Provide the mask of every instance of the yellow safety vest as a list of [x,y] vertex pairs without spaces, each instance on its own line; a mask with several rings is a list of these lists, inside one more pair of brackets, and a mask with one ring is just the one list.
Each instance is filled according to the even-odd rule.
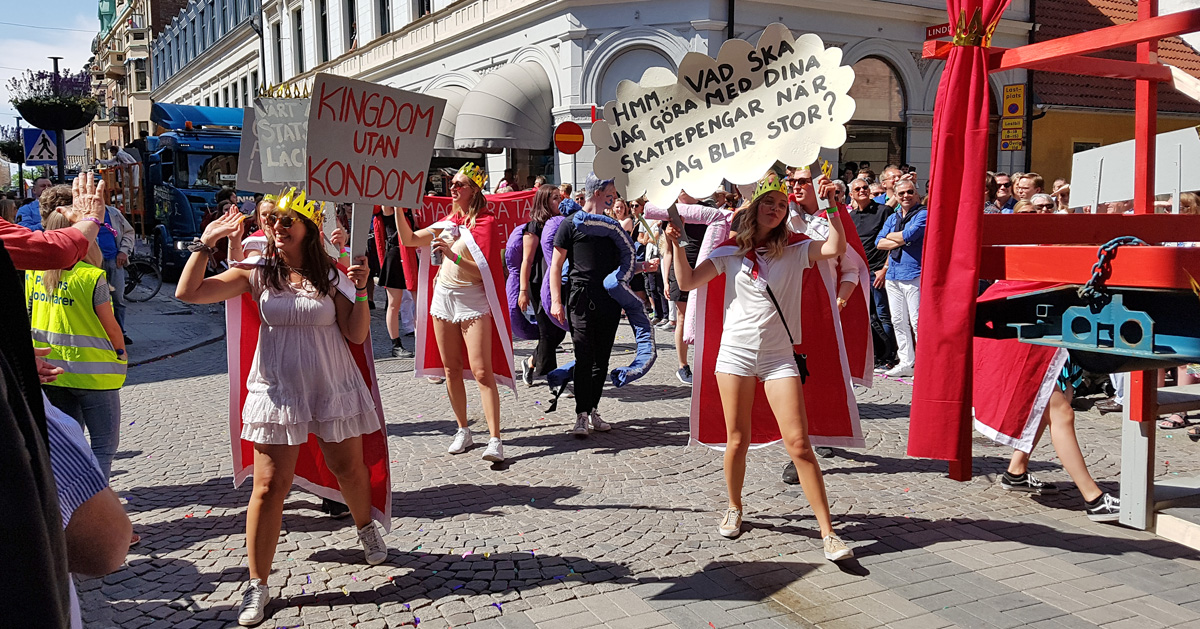
[[126,377],[127,361],[118,356],[94,309],[93,296],[96,284],[104,275],[104,270],[80,261],[73,268],[62,273],[58,290],[48,289],[43,285],[44,272],[27,271],[25,286],[27,303],[31,304],[31,331],[35,347],[51,347],[51,352],[44,360],[64,370],[50,386],[95,390],[110,390],[122,388]]

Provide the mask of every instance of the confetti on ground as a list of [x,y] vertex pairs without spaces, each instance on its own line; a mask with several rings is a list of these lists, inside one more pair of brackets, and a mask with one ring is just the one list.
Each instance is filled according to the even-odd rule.
[[462,588],[463,586],[461,583],[460,585],[456,585],[452,590],[456,590]]
[[136,419],[135,421],[132,421],[128,424],[131,426],[135,424],[136,423]]
[[311,576],[310,574],[307,578],[307,583],[310,584],[311,584]]
[[493,603],[492,606],[495,606],[498,610],[502,612],[503,611],[500,603]]
[[192,518],[193,516],[193,515],[189,513],[184,516],[186,518]]
[[710,624],[708,625],[714,629],[716,629],[714,623],[710,621],[708,624]]
[[407,603],[405,603],[404,606],[406,610],[411,610],[411,605]]
[[346,587],[342,587],[342,592],[343,590],[344,595],[349,596],[349,593]]

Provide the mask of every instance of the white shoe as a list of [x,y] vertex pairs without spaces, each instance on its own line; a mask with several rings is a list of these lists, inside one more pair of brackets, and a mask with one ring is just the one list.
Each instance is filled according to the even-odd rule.
[[590,415],[590,423],[592,431],[605,432],[611,430],[611,425],[603,421],[598,411],[599,410],[593,410]]
[[483,460],[494,462],[503,462],[504,460],[503,448],[501,439],[497,437],[491,437],[485,451],[482,456]]
[[386,560],[389,551],[381,535],[378,530],[375,522],[371,521],[365,526],[357,530],[358,538],[364,549],[366,562],[370,565],[377,565]]
[[453,441],[448,450],[449,454],[460,454],[466,451],[474,445],[472,437],[469,428],[464,427],[460,427],[455,434]]
[[823,537],[823,544],[825,557],[831,561],[836,561],[853,558],[853,552],[835,533],[828,536]]
[[242,594],[243,598],[238,615],[238,624],[242,626],[255,626],[263,622],[267,608],[271,600],[269,586],[257,579],[251,579]]
[[588,428],[589,417],[588,413],[579,413],[574,427],[569,433],[573,435],[586,437],[589,433]]
[[914,371],[912,366],[899,365],[885,372],[884,375],[890,377],[910,377],[914,375]]
[[740,535],[742,522],[742,515],[740,509],[728,508],[722,518],[718,531],[721,536],[732,539]]

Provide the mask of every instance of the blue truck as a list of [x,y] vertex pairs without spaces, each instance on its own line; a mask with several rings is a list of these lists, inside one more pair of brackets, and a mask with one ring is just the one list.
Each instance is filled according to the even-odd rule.
[[151,119],[157,126],[168,130],[159,135],[147,138],[143,172],[147,211],[153,213],[154,249],[167,275],[178,275],[186,261],[188,252],[178,250],[175,243],[190,241],[199,236],[203,229],[205,216],[216,210],[215,196],[222,186],[236,186],[240,135],[244,112],[237,108],[217,108],[157,103],[152,106]]

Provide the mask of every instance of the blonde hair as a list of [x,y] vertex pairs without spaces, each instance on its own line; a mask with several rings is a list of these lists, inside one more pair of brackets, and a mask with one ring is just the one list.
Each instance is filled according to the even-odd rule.
[[759,246],[765,246],[767,258],[778,259],[782,257],[788,242],[788,225],[787,220],[781,221],[779,225],[767,234],[765,241],[761,243],[755,243],[755,236],[758,230],[757,216],[758,208],[765,194],[754,199],[745,207],[737,212],[741,216],[740,223],[735,240],[738,246],[738,255],[744,255]]
[[452,215],[462,217],[466,220],[464,222],[469,229],[474,228],[477,217],[487,208],[487,201],[481,189],[468,177],[469,184],[474,192],[470,206],[465,213],[461,212],[456,204],[451,204],[451,209]]
[[[60,212],[52,211],[44,218],[44,228],[48,231],[69,228],[73,225],[68,218]],[[52,295],[58,290],[63,269],[54,269],[43,272],[43,282],[47,295]],[[103,263],[103,255],[95,238],[90,241],[88,250],[82,261],[96,267],[101,267]],[[115,289],[122,289],[125,287],[118,287]]]

